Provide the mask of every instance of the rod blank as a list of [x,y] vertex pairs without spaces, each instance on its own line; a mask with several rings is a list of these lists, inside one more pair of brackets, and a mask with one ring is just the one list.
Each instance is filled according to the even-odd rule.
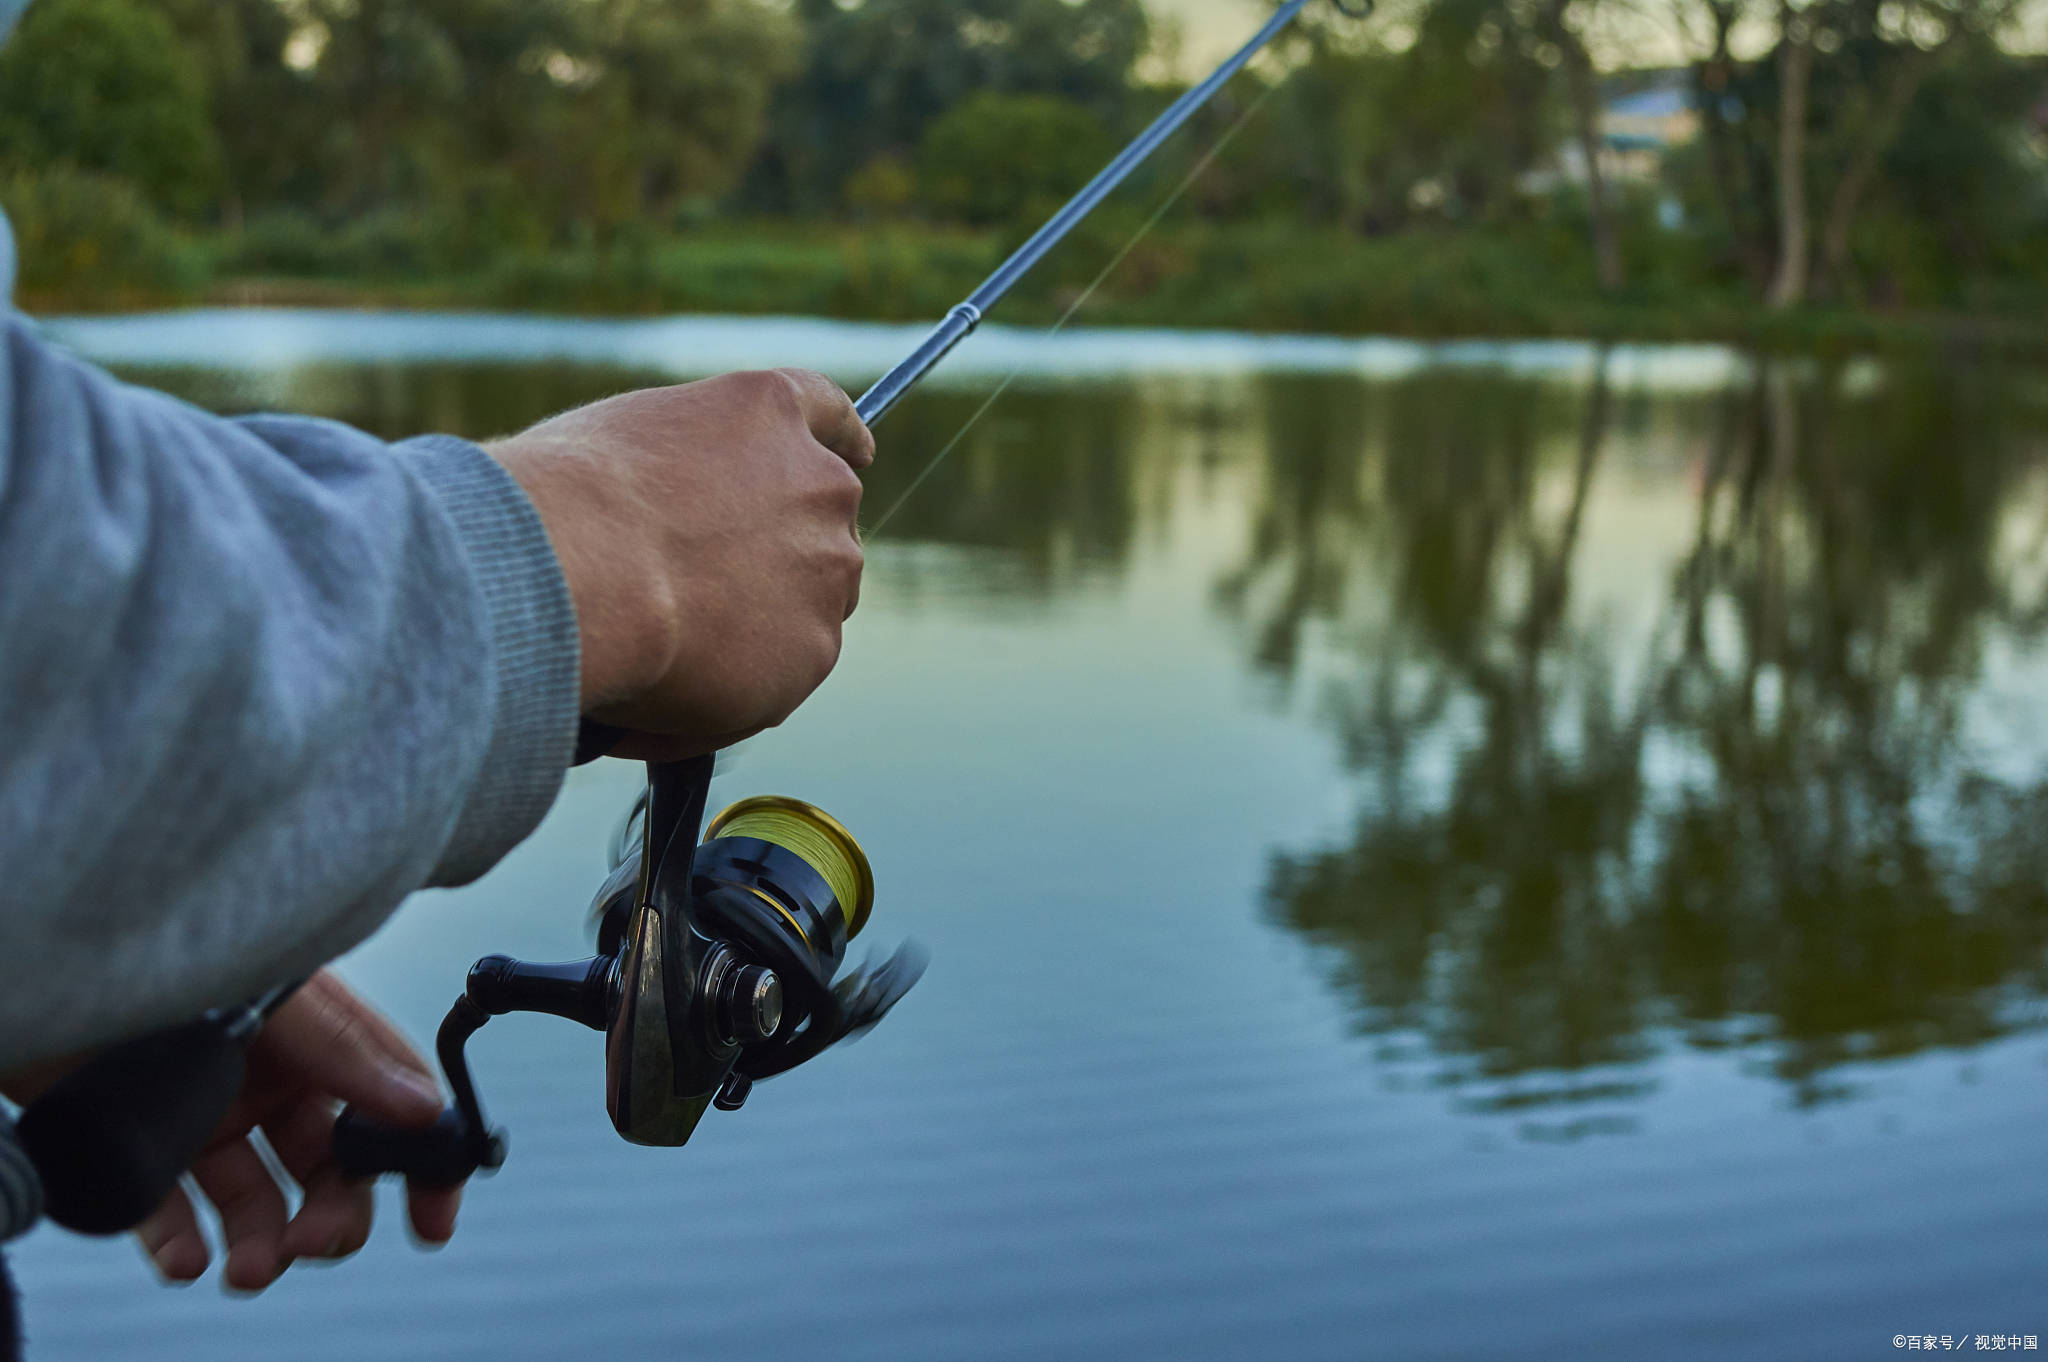
[[956,305],[916,349],[879,379],[855,404],[858,414],[871,427],[977,326],[989,310],[1030,270],[1138,166],[1201,107],[1262,48],[1288,25],[1312,0],[1288,0],[1258,32],[1205,79],[1178,98],[1008,258],[962,302]]

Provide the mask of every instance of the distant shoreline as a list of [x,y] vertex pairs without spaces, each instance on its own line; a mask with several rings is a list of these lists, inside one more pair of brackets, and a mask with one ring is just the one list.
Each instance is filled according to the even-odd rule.
[[[2003,311],[1890,311],[1820,306],[1774,313],[1732,286],[1715,289],[1686,278],[1603,296],[1584,275],[1577,253],[1473,233],[1375,238],[1267,227],[1224,230],[1179,227],[1146,238],[1077,317],[1076,324],[1417,340],[1569,339],[1650,343],[1710,342],[1769,352],[1830,353],[1961,350],[2048,354],[2048,314],[2016,296]],[[505,256],[463,269],[434,269],[432,261],[401,261],[397,268],[365,268],[341,241],[302,242],[279,269],[262,243],[225,238],[197,243],[193,282],[181,287],[22,288],[19,303],[33,314],[121,313],[182,306],[511,311],[548,317],[797,316],[896,323],[929,322],[967,292],[1011,244],[998,236],[915,227],[816,228],[764,225],[757,232],[722,229],[617,248]],[[1047,274],[1003,304],[1001,321],[1039,327],[1054,319],[1118,242],[1106,237],[1069,248]]]
[[[176,309],[141,313],[52,315],[40,319],[53,338],[96,362],[147,370],[195,366],[227,372],[256,373],[322,365],[401,363],[588,365],[686,378],[729,368],[794,363],[820,368],[850,382],[871,380],[924,335],[924,325],[794,317],[682,316],[651,318],[556,317],[504,312],[245,307]],[[1539,380],[1583,382],[1604,364],[1609,381],[1624,388],[1714,392],[1752,372],[1751,358],[1728,345],[1567,340],[1359,338],[1236,331],[1087,326],[1049,335],[1042,329],[990,322],[932,376],[932,387],[984,387],[1000,378],[1071,383],[1149,375],[1216,378],[1252,373],[1317,373],[1390,380],[1434,368],[1496,369]]]

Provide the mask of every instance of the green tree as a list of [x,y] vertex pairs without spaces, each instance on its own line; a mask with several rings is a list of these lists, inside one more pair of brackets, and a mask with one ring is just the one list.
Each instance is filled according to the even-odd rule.
[[186,216],[202,212],[219,184],[221,151],[210,121],[203,82],[163,14],[128,0],[43,0],[30,8],[16,33],[0,53],[0,157],[16,169],[70,166],[131,181],[158,207]]
[[777,91],[768,140],[749,184],[751,201],[774,209],[817,212],[840,206],[844,180],[879,157],[911,158],[933,120],[979,92],[1056,95],[1086,109],[1108,129],[1119,132],[1131,119],[1131,71],[1147,48],[1150,33],[1142,0],[867,0],[847,7],[834,0],[798,0],[794,8],[806,34],[802,70]]
[[1397,53],[1376,42],[1349,45],[1324,40],[1289,73],[1265,114],[1242,133],[1196,192],[1204,209],[1214,216],[1235,217],[1258,207],[1335,222],[1355,231],[1380,233],[1427,221],[1487,222],[1512,216],[1520,197],[1519,181],[1551,152],[1551,72],[1538,57],[1539,43],[1499,0],[1438,0],[1418,14],[1410,45]]
[[226,18],[194,0],[177,0],[188,45],[205,53],[221,102],[275,100],[291,114],[268,128],[249,128],[231,144],[242,183],[259,205],[310,211],[331,223],[372,221],[381,213],[398,229],[423,237],[427,256],[471,259],[478,250],[611,236],[629,222],[670,218],[681,203],[723,193],[754,155],[773,84],[793,68],[798,34],[787,17],[754,0],[307,0],[287,13],[267,0],[237,0],[249,14]]
[[1002,94],[990,91],[978,93],[932,122],[919,149],[918,166],[924,203],[941,214],[976,225],[1015,224],[1043,218],[1089,179],[1115,149],[1100,121],[1079,105],[1058,96]]
[[[1853,249],[1871,206],[1892,199],[1883,182],[1907,167],[1892,155],[1916,120],[1922,91],[1958,69],[1971,68],[2003,113],[1997,138],[2018,139],[2031,101],[2006,98],[1998,67],[2018,63],[1999,49],[1998,39],[2017,19],[2019,0],[1792,0],[1688,0],[1675,8],[1690,40],[1704,53],[1694,67],[1714,186],[1725,229],[1751,275],[1775,307],[1797,306],[1816,291],[1842,296],[1853,290]],[[1765,58],[1746,64],[1732,56],[1730,35],[1768,16],[1777,28],[1777,43]],[[1948,119],[1957,163],[1982,157],[1984,119]],[[1938,155],[1917,165],[1935,183],[1954,185]]]
[[792,22],[752,0],[693,0],[683,4],[641,0],[610,0],[599,7],[600,36],[592,56],[614,101],[603,145],[617,149],[629,180],[629,215],[668,216],[683,202],[723,194],[739,178],[759,144],[775,84],[798,70],[798,34]]
[[2048,277],[2048,175],[2038,139],[2024,135],[2040,96],[2038,68],[1979,41],[1929,74],[1877,166],[1867,197],[1850,220],[1830,224],[1824,239],[1824,280],[1838,296],[1884,301],[1906,295],[1969,307],[1997,281],[2019,281],[2024,307],[2038,306],[2040,281]]
[[1533,29],[1550,47],[1563,76],[1573,133],[1585,168],[1587,211],[1598,279],[1603,290],[1618,290],[1626,279],[1617,218],[1603,166],[1600,99],[1596,71],[1586,38],[1597,0],[1540,0],[1534,15]]
[[231,225],[239,225],[247,208],[316,201],[322,192],[325,163],[314,151],[322,146],[334,111],[322,107],[313,79],[287,61],[288,47],[305,22],[302,10],[271,0],[154,0],[170,22],[204,88],[212,121],[222,149],[221,215]]
[[318,58],[310,73],[326,113],[321,141],[301,152],[321,162],[327,206],[357,215],[388,202],[423,199],[440,183],[439,170],[455,161],[464,74],[454,39],[433,4],[383,0],[313,0],[308,15],[318,34]]

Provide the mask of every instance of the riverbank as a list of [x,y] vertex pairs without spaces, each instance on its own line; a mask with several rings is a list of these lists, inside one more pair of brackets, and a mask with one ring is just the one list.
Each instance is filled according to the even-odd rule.
[[[2026,284],[1995,290],[1979,308],[1886,311],[1818,306],[1783,312],[1768,310],[1673,245],[1658,259],[1640,261],[1631,287],[1609,296],[1594,286],[1581,242],[1568,230],[1505,235],[1470,231],[1371,238],[1278,225],[1221,227],[1181,224],[1144,236],[1088,299],[1078,318],[1092,324],[1422,338],[1559,337],[1645,341],[1715,341],[1763,349],[1839,351],[1965,346],[2048,354],[2048,309],[2033,305],[2048,289]],[[581,315],[795,315],[886,321],[933,319],[968,292],[1015,242],[998,233],[904,226],[853,227],[723,223],[688,235],[542,252],[502,252],[481,261],[389,221],[324,235],[277,225],[160,245],[145,269],[37,271],[30,253],[20,299],[31,311],[81,313],[195,305],[498,309]],[[1089,224],[1004,304],[1004,319],[1026,325],[1048,323],[1068,308],[1128,237],[1128,223]]]
[[[821,369],[851,383],[871,380],[925,336],[926,325],[765,316],[566,317],[514,312],[257,306],[182,308],[148,313],[47,315],[41,324],[52,337],[89,359],[129,372],[203,371],[259,384],[303,372],[446,366],[492,370],[602,370],[629,382],[673,381],[727,369],[793,364]],[[1419,372],[1493,372],[1581,386],[1601,372],[1616,390],[1692,393],[1725,391],[1755,371],[1749,354],[1719,344],[1640,344],[1561,340],[1438,340],[1100,326],[1076,327],[1060,335],[998,321],[986,324],[929,377],[927,390],[951,388],[979,394],[1006,377],[1036,388],[1052,382],[1080,392],[1097,384],[1157,376],[1225,381],[1249,374],[1326,375],[1396,381]],[[270,400],[290,406],[290,395],[279,391]]]

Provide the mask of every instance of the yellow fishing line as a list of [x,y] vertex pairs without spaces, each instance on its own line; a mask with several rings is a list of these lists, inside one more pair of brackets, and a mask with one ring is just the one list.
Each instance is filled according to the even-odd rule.
[[841,833],[824,826],[811,814],[785,806],[761,805],[737,810],[729,819],[723,817],[713,826],[714,835],[752,837],[784,847],[798,855],[827,881],[851,930],[862,905],[862,874]]

